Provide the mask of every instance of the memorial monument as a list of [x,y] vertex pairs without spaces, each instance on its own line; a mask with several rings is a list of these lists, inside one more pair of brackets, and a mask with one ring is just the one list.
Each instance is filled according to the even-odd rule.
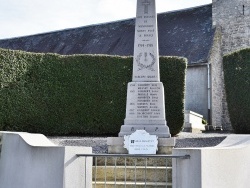
[[164,89],[163,85],[160,81],[159,66],[158,37],[157,18],[155,0],[137,0],[137,8],[135,32],[133,67],[133,75],[132,82],[128,83],[126,113],[126,117],[120,131],[119,136],[131,135],[136,130],[144,130],[153,135],[157,135],[159,137],[170,137],[169,129],[166,123],[165,114],[165,110]]
[[[127,95],[126,114],[124,125],[121,126],[119,137],[111,137],[107,139],[108,151],[110,153],[128,153],[128,148],[130,144],[125,142],[125,149],[124,146],[124,139],[125,137],[128,143],[129,135],[133,134],[137,131],[143,130],[150,134],[158,137],[158,142],[154,141],[153,143],[157,143],[157,153],[164,154],[170,154],[175,143],[175,139],[171,137],[166,121],[165,114],[165,108],[164,89],[163,85],[160,81],[158,41],[157,16],[155,2],[155,0],[137,0],[137,7],[135,31],[134,53],[133,64],[133,75],[132,82],[128,83]],[[140,144],[137,144],[132,147],[140,147]],[[142,149],[146,150],[145,143]]]

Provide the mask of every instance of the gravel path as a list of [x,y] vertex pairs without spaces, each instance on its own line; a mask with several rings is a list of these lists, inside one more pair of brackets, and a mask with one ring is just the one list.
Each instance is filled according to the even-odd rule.
[[[197,147],[210,147],[215,146],[222,142],[229,134],[230,133],[189,133],[181,132],[176,138],[176,144],[175,148]],[[92,147],[93,149],[93,153],[107,153],[107,137],[49,137],[49,139],[53,142],[58,145],[65,146],[85,146]]]

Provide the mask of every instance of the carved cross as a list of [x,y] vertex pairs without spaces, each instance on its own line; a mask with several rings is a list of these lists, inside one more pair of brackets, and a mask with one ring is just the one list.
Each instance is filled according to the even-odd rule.
[[144,0],[146,1],[142,2],[142,5],[144,5],[144,14],[148,14],[148,7],[151,3],[147,1],[149,0]]

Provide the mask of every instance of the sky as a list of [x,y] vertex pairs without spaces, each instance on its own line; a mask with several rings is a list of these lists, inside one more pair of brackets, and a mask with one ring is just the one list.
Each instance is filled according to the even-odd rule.
[[[0,0],[0,39],[12,38],[22,36],[30,35],[47,32],[85,26],[130,18],[134,18],[136,14],[136,0]],[[156,0],[156,8],[158,13],[188,8],[212,3],[212,0]]]

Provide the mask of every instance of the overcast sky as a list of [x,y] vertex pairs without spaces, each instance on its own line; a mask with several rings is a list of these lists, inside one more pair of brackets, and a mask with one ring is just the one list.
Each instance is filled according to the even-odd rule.
[[[136,0],[0,0],[0,39],[9,38],[34,34],[77,27],[118,20],[135,17],[136,11]],[[202,5],[211,3],[213,0],[156,0],[157,12],[164,12]]]

